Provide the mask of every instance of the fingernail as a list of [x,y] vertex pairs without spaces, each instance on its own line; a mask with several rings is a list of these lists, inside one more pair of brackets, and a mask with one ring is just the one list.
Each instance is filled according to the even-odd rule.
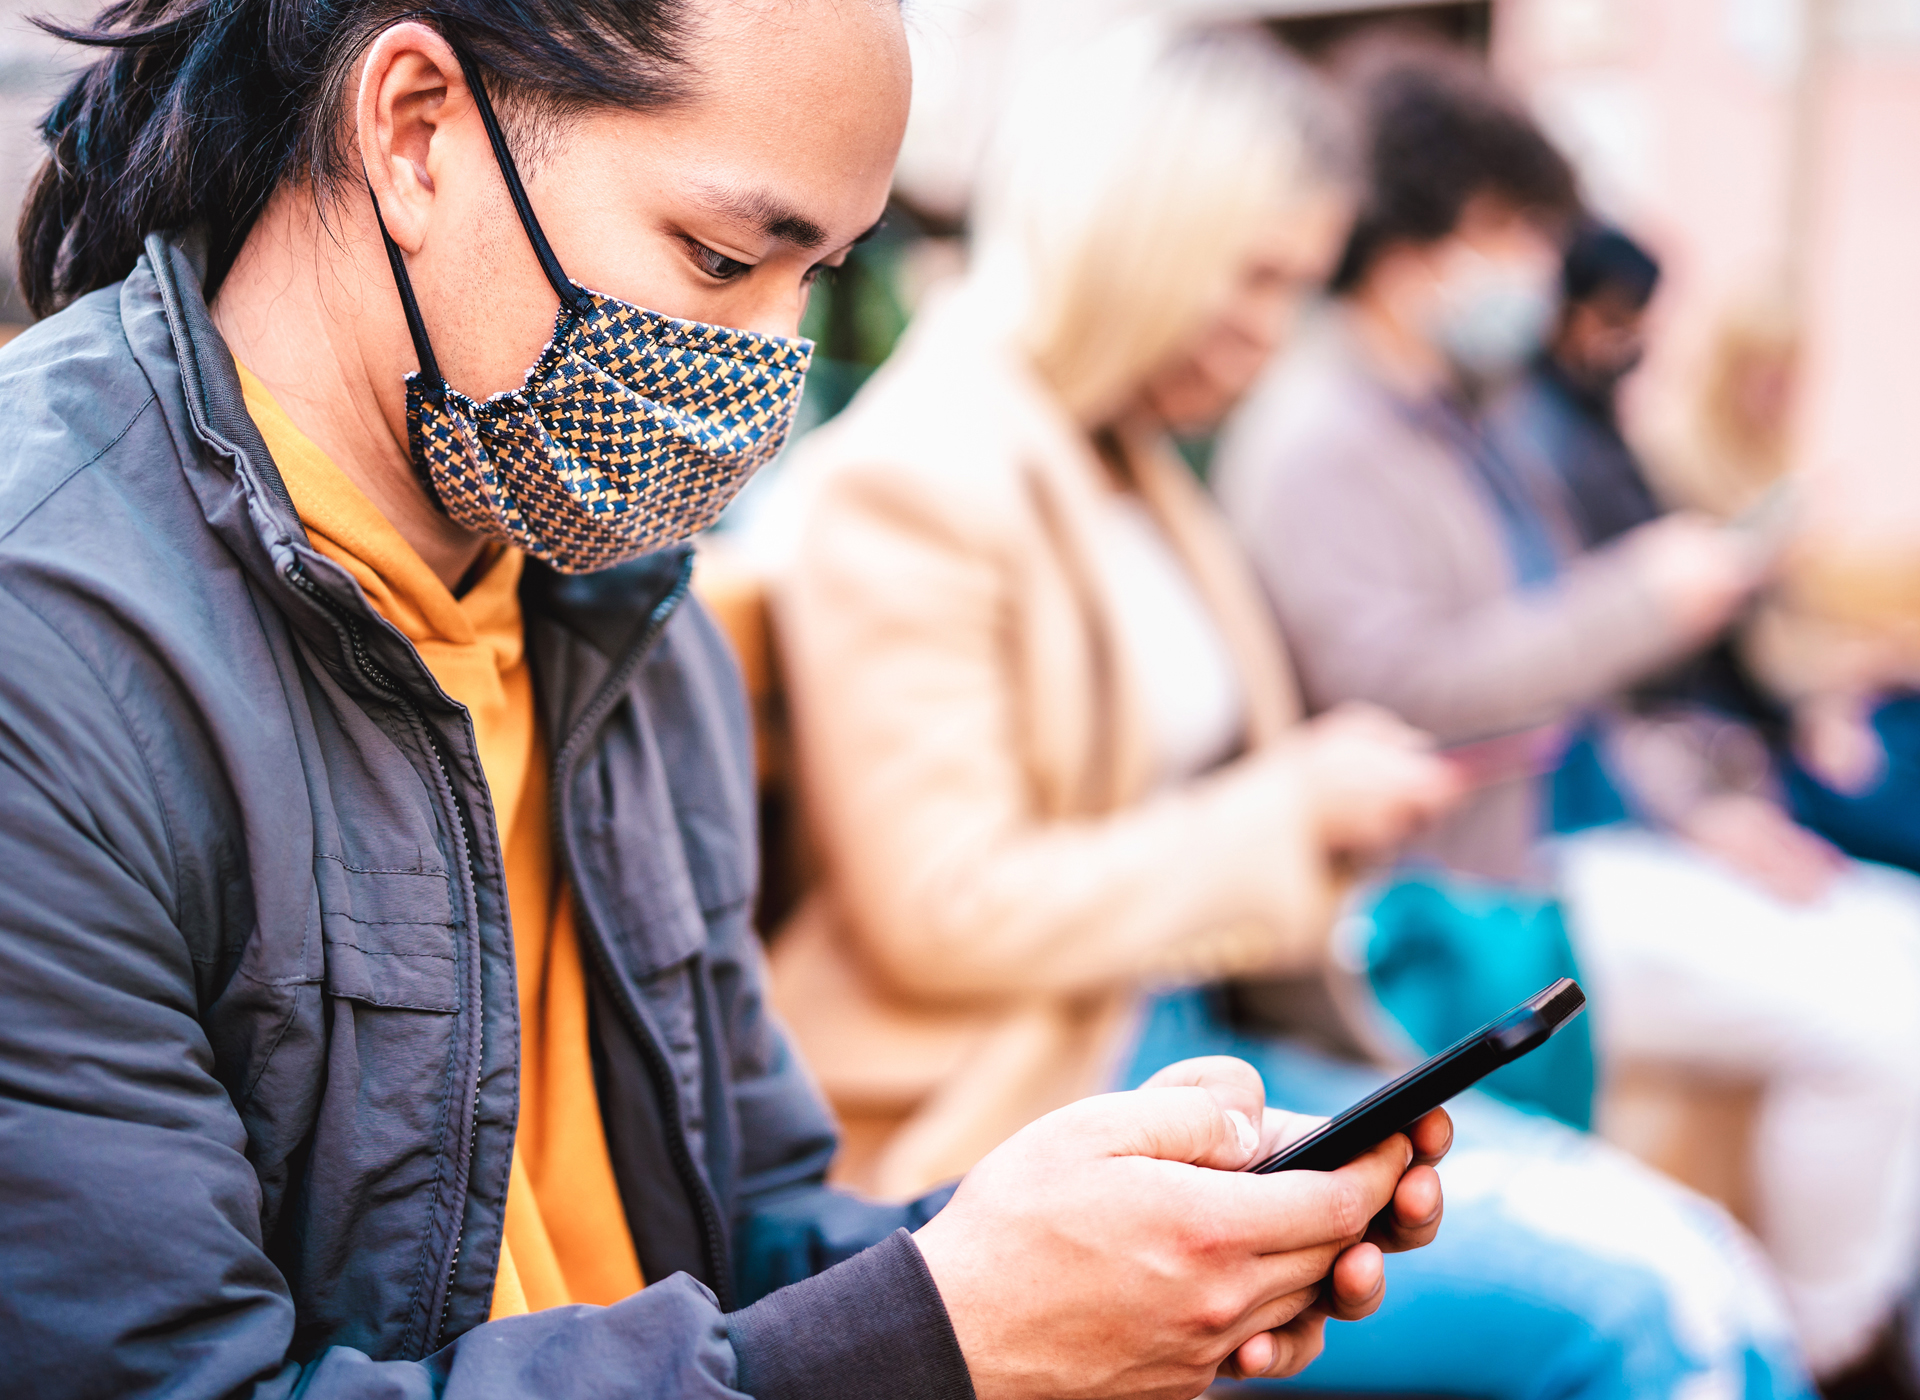
[[1225,1114],[1233,1124],[1237,1133],[1240,1146],[1243,1152],[1252,1153],[1258,1145],[1259,1137],[1248,1116],[1238,1110],[1228,1109]]

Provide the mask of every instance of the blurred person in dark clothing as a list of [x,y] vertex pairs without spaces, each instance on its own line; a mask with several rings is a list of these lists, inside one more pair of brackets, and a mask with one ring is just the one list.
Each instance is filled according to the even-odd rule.
[[[1860,858],[1920,869],[1920,825],[1908,799],[1920,704],[1912,698],[1913,668],[1887,640],[1898,629],[1851,618],[1860,610],[1850,576],[1885,568],[1823,540],[1814,542],[1780,606],[1770,608],[1763,652],[1783,650],[1777,639],[1789,627],[1789,664],[1769,667],[1773,691],[1754,676],[1737,644],[1739,628],[1633,691],[1632,704],[1641,713],[1667,713],[1686,707],[1713,711],[1722,725],[1745,721],[1757,732],[1740,740],[1753,752],[1763,733],[1773,746],[1784,805],[1805,828]],[[1647,313],[1660,279],[1660,265],[1650,252],[1620,229],[1589,222],[1577,231],[1563,259],[1561,308],[1551,340],[1493,412],[1494,431],[1517,454],[1539,461],[1561,489],[1560,502],[1583,547],[1596,548],[1667,512],[1618,422],[1617,391],[1645,356]],[[1852,571],[1848,580],[1834,586],[1835,568]],[[1845,625],[1845,645],[1826,636]],[[1825,865],[1824,853],[1816,848],[1806,858]],[[1822,611],[1822,624],[1798,616]]]
[[[1366,129],[1366,192],[1318,335],[1262,385],[1222,439],[1213,461],[1216,486],[1280,619],[1310,707],[1371,700],[1472,755],[1486,786],[1418,843],[1420,856],[1497,882],[1544,883],[1558,890],[1595,1005],[1595,1032],[1602,1055],[1760,1081],[1762,1093],[1752,1158],[1761,1236],[1779,1269],[1816,1374],[1836,1375],[1867,1354],[1912,1275],[1920,1183],[1920,888],[1905,873],[1846,861],[1793,823],[1772,798],[1769,758],[1744,727],[1698,714],[1639,716],[1627,692],[1708,646],[1762,582],[1763,569],[1744,535],[1683,512],[1632,525],[1590,548],[1554,476],[1488,413],[1546,344],[1578,203],[1572,172],[1520,108],[1473,61],[1445,50],[1379,49],[1353,71]],[[1572,751],[1621,819],[1545,843],[1555,734],[1580,736]],[[1588,395],[1631,361],[1632,328],[1574,316]],[[1492,738],[1507,738],[1518,760],[1487,762]]]
[[1576,233],[1561,264],[1562,303],[1554,333],[1505,407],[1565,485],[1567,513],[1587,549],[1603,544],[1663,513],[1636,456],[1620,430],[1616,403],[1618,387],[1645,357],[1647,311],[1660,277],[1659,265],[1645,249],[1618,229],[1590,223]]
[[[1667,513],[1638,454],[1622,432],[1618,408],[1619,388],[1646,356],[1648,312],[1662,274],[1654,255],[1620,229],[1589,220],[1578,227],[1564,255],[1560,275],[1561,303],[1551,336],[1517,384],[1498,401],[1491,414],[1491,428],[1511,455],[1543,465],[1559,489],[1558,501],[1582,549],[1593,550]],[[1633,707],[1645,712],[1696,705],[1773,733],[1785,722],[1779,706],[1748,673],[1728,633],[1634,690]],[[1760,741],[1756,734],[1741,740],[1752,750]]]
[[[1863,610],[1854,594],[1887,591],[1832,581],[1836,569],[1901,574],[1894,560],[1861,562],[1859,549],[1814,549],[1793,589],[1793,612],[1822,611],[1825,633],[1846,626],[1848,644],[1811,644],[1805,635],[1814,624],[1801,622],[1791,643],[1799,674],[1769,677],[1782,691],[1777,697],[1755,680],[1729,636],[1635,692],[1639,709],[1692,704],[1761,726],[1774,741],[1787,808],[1807,828],[1859,858],[1920,869],[1920,816],[1911,800],[1920,745],[1920,698],[1914,697],[1914,666],[1888,636],[1901,630],[1876,617],[1856,618]],[[1562,261],[1562,307],[1551,340],[1498,410],[1499,427],[1549,468],[1563,491],[1562,504],[1584,547],[1595,548],[1665,513],[1638,455],[1620,430],[1618,388],[1645,357],[1647,314],[1662,273],[1654,255],[1620,229],[1590,222],[1577,231]]]

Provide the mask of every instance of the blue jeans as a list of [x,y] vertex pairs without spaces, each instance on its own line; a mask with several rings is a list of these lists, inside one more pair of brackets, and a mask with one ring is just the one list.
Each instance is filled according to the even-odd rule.
[[[1549,1397],[1812,1397],[1811,1389],[1758,1249],[1722,1211],[1591,1137],[1472,1092],[1455,1101],[1456,1144],[1442,1170],[1447,1187],[1446,1219],[1437,1241],[1426,1249],[1388,1259],[1386,1297],[1375,1316],[1358,1324],[1328,1324],[1325,1354],[1297,1379],[1259,1384],[1259,1394],[1293,1391],[1474,1396],[1489,1400],[1545,1400]],[[1125,1082],[1135,1086],[1163,1065],[1192,1056],[1229,1053],[1257,1066],[1275,1105],[1318,1114],[1334,1113],[1376,1088],[1386,1076],[1281,1041],[1245,1036],[1224,1023],[1205,992],[1183,990],[1150,1002]]]

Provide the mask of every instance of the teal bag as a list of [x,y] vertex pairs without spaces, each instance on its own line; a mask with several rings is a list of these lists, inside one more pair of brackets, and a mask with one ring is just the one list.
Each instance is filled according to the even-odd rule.
[[[1489,1022],[1560,977],[1579,975],[1558,901],[1505,888],[1425,873],[1390,884],[1363,915],[1372,925],[1366,948],[1369,981],[1380,1004],[1425,1054],[1436,1053]],[[1597,1069],[1587,1016],[1579,1016],[1543,1046],[1486,1078],[1480,1086],[1514,1106],[1545,1113],[1582,1130],[1591,1128]]]

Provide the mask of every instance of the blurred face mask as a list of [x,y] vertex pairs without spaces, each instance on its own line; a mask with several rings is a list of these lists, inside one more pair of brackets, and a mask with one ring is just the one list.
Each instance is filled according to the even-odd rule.
[[1428,322],[1428,333],[1457,373],[1471,384],[1493,383],[1516,374],[1544,343],[1557,309],[1551,277],[1528,267],[1475,254],[1469,262],[1442,275],[1437,301]]
[[450,387],[439,373],[400,250],[380,227],[421,368],[407,377],[410,456],[430,496],[449,517],[470,531],[503,540],[569,574],[602,569],[690,538],[712,523],[756,470],[780,450],[789,431],[812,352],[811,342],[679,320],[584,289],[565,276],[536,221],[477,70],[463,53],[459,59],[523,227],[561,304],[553,337],[521,387],[477,401]]

